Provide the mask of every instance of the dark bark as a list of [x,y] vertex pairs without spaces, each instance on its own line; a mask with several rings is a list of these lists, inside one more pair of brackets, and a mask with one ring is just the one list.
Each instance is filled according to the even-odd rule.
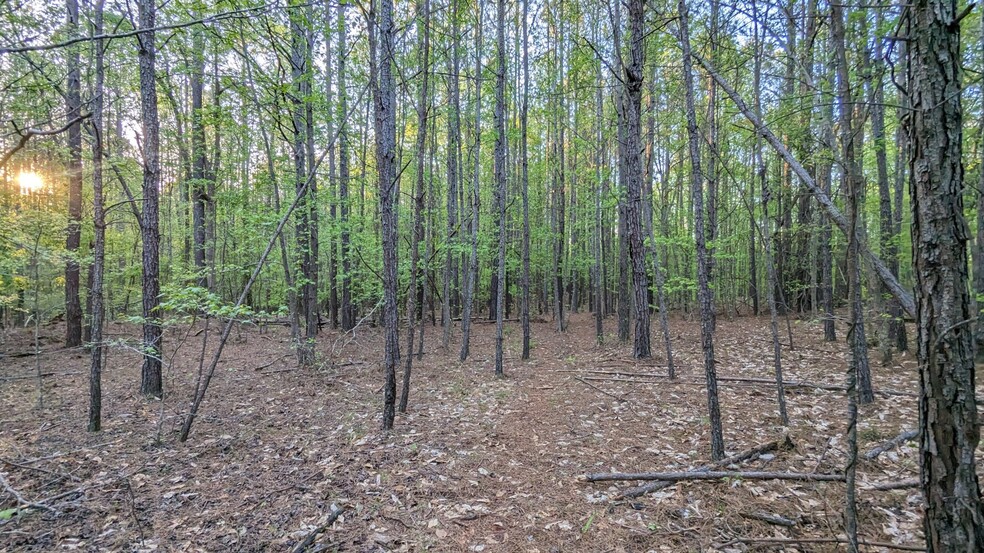
[[415,187],[413,195],[414,201],[413,224],[410,247],[411,262],[410,267],[410,286],[407,296],[407,355],[404,367],[402,387],[398,409],[402,414],[407,410],[413,359],[415,332],[416,325],[423,322],[418,312],[418,289],[427,284],[420,282],[419,265],[419,247],[424,238],[423,216],[424,202],[424,173],[426,158],[426,147],[429,105],[428,85],[429,77],[430,23],[430,0],[422,0],[422,8],[423,17],[418,30],[421,42],[419,49],[421,60],[421,81],[417,109],[416,164]]
[[[81,238],[82,189],[83,184],[82,161],[81,106],[79,52],[75,46],[68,50],[68,69],[66,93],[66,121],[71,124],[68,128],[68,146],[69,150],[68,171],[68,223],[66,243],[67,259],[65,270],[65,295],[66,347],[76,347],[82,345],[82,310],[80,300],[80,264],[78,260]],[[79,11],[78,0],[66,0],[68,33],[76,36],[79,32]]]
[[701,332],[708,403],[708,409],[711,428],[711,451],[712,461],[724,458],[724,446],[722,426],[717,389],[716,364],[713,345],[713,320],[711,294],[707,271],[708,255],[706,244],[704,224],[703,177],[700,160],[699,137],[695,113],[693,73],[686,0],[680,0],[678,5],[680,41],[683,52],[683,66],[686,100],[687,121],[692,180],[692,204],[694,215],[694,230],[697,255],[698,298],[701,314]]
[[[105,225],[102,160],[103,156],[103,109],[104,69],[103,40],[95,40],[93,45],[95,64],[95,82],[93,88],[92,110],[93,160],[93,217],[94,235],[93,258],[91,270],[91,321],[90,329],[91,354],[89,392],[88,431],[93,432],[101,431],[101,377],[103,360],[104,280],[105,246]],[[95,0],[93,11],[93,36],[100,36],[103,32],[103,14],[104,0]]]
[[191,143],[191,173],[193,229],[193,256],[198,286],[206,287],[208,283],[206,267],[206,199],[207,195],[206,172],[205,129],[203,119],[204,51],[203,30],[195,27],[194,32],[192,59],[192,69],[190,82],[192,102]]
[[345,16],[345,2],[339,2],[337,9],[337,24],[338,46],[337,59],[338,105],[336,112],[338,116],[338,184],[340,239],[340,255],[342,275],[341,282],[340,319],[342,330],[347,331],[355,327],[356,309],[352,301],[352,269],[350,243],[351,229],[349,219],[350,210],[349,187],[350,174],[349,163],[349,142],[347,116],[348,108],[348,99],[346,75],[346,64],[348,55]]
[[526,360],[530,358],[530,318],[529,314],[530,304],[530,239],[528,153],[528,115],[529,87],[530,76],[529,70],[528,33],[528,24],[529,0],[523,0],[522,32],[523,72],[523,88],[520,118],[521,132],[520,157],[521,171],[521,186],[523,217],[522,248],[522,263],[520,316],[523,335],[521,359]]
[[459,357],[461,361],[466,360],[469,354],[471,321],[478,276],[478,240],[480,197],[480,178],[481,164],[480,157],[481,135],[482,31],[483,3],[478,3],[477,10],[475,69],[475,100],[474,161],[473,182],[471,198],[471,219],[470,223],[471,237],[471,251],[465,287],[465,293],[462,320],[462,342]]
[[831,35],[837,70],[837,96],[840,112],[839,116],[841,159],[843,166],[842,177],[845,184],[848,216],[848,237],[847,274],[849,290],[851,317],[849,336],[852,354],[852,364],[855,371],[859,402],[865,404],[874,401],[864,325],[861,283],[860,244],[862,237],[862,230],[858,221],[864,185],[860,166],[856,157],[856,144],[862,129],[855,125],[853,110],[855,96],[851,89],[845,45],[844,13],[841,4],[831,4]]
[[961,65],[958,4],[957,0],[918,0],[909,7],[907,21],[909,45],[908,88],[911,118],[908,122],[910,139],[910,190],[913,203],[912,242],[918,306],[917,323],[920,384],[920,453],[921,481],[925,506],[925,532],[928,551],[984,551],[984,514],[975,466],[975,454],[980,435],[975,392],[974,340],[972,324],[977,318],[971,313],[967,269],[967,243],[969,235],[963,204]]
[[374,63],[371,78],[374,86],[376,161],[379,183],[379,198],[382,227],[383,267],[383,289],[384,295],[383,318],[385,333],[383,430],[392,429],[395,416],[396,398],[396,370],[400,356],[399,350],[397,292],[398,280],[397,269],[398,221],[395,207],[397,178],[396,165],[396,105],[394,71],[395,58],[394,43],[393,0],[379,0],[380,11],[378,21],[374,12],[370,12],[370,37],[373,41],[371,51]]
[[459,207],[458,200],[460,179],[459,174],[460,144],[459,139],[460,131],[459,54],[458,21],[459,0],[451,0],[451,52],[449,58],[449,74],[447,78],[448,93],[447,134],[447,221],[442,307],[442,323],[443,327],[442,344],[446,351],[449,347],[453,329],[454,297],[457,293],[458,273],[458,257],[456,247],[461,242],[458,215]]
[[[138,36],[141,113],[143,137],[142,147],[143,153],[143,203],[141,217],[142,257],[142,292],[143,344],[144,349],[140,391],[144,396],[159,397],[163,394],[161,372],[162,328],[159,318],[160,293],[159,266],[159,126],[155,68],[156,48],[154,30],[148,30]],[[139,27],[143,29],[153,29],[156,25],[156,3],[152,0],[140,0],[138,4]]]
[[[770,331],[773,354],[773,362],[777,393],[777,401],[781,423],[785,426],[789,426],[789,420],[786,403],[782,366],[781,347],[778,328],[778,309],[775,294],[778,287],[776,266],[774,261],[775,255],[769,211],[769,205],[771,197],[771,189],[769,185],[767,168],[762,155],[762,137],[756,134],[754,156],[756,174],[761,186],[764,259],[767,277],[766,294],[770,318]],[[755,41],[756,47],[753,74],[753,88],[755,92],[755,111],[757,116],[762,117],[761,97],[762,44],[765,37],[758,34],[757,3],[753,3]]]
[[626,157],[624,168],[626,172],[626,206],[625,211],[634,287],[635,327],[633,354],[636,358],[651,358],[650,331],[649,289],[641,210],[641,194],[644,171],[642,163],[641,126],[641,101],[644,76],[645,26],[645,0],[633,0],[628,3],[629,49],[629,63],[622,66],[624,90],[622,96],[620,113],[624,119],[625,137],[623,153]]
[[504,375],[503,360],[504,291],[506,287],[505,276],[506,250],[506,158],[505,87],[506,67],[505,44],[505,0],[497,0],[497,55],[495,109],[494,113],[496,132],[494,155],[494,173],[496,184],[496,195],[498,215],[498,286],[496,292],[495,376],[500,377]]

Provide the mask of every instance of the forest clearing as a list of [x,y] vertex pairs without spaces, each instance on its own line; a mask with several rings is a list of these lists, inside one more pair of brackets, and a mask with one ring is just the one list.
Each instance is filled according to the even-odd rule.
[[[547,321],[533,324],[538,337],[531,361],[519,361],[520,342],[515,323],[506,342],[507,378],[494,380],[493,324],[477,324],[473,359],[465,364],[437,349],[417,362],[411,407],[391,433],[381,433],[379,402],[381,330],[369,327],[315,368],[299,369],[285,353],[290,338],[282,327],[242,329],[226,354],[193,439],[183,445],[174,442],[195,376],[200,342],[192,338],[165,373],[165,384],[175,392],[161,404],[143,399],[131,386],[139,371],[139,354],[113,351],[105,369],[106,412],[102,433],[79,432],[77,422],[85,416],[85,373],[61,374],[82,364],[80,352],[58,351],[58,327],[49,328],[43,356],[45,408],[37,412],[34,358],[9,356],[32,347],[23,332],[6,343],[2,375],[3,381],[2,459],[11,484],[28,497],[40,499],[74,491],[49,505],[61,514],[38,512],[0,527],[0,541],[8,550],[219,551],[290,551],[339,507],[343,514],[314,541],[327,551],[841,551],[845,546],[807,541],[842,536],[843,482],[727,480],[684,482],[639,498],[619,498],[619,494],[644,482],[584,482],[586,472],[686,471],[708,463],[708,431],[697,322],[673,318],[679,376],[671,383],[659,357],[637,362],[626,345],[595,345],[593,321],[584,314],[572,316],[567,336],[555,332]],[[720,393],[728,455],[783,438],[774,397],[768,385],[722,381],[729,377],[771,379],[767,318],[742,317],[719,321]],[[769,452],[735,466],[736,470],[829,474],[841,471],[845,461],[846,401],[842,392],[803,387],[789,390],[789,437],[796,447]],[[906,442],[859,466],[859,519],[861,539],[922,549],[918,488],[879,492],[871,487],[910,480],[919,473],[915,442]],[[882,397],[861,410],[859,443],[864,453],[917,425],[915,362],[908,355],[887,366],[873,365],[874,386],[904,393]],[[818,321],[794,321],[794,348],[786,355],[787,379],[837,386],[843,382],[849,355],[845,344],[821,342]],[[740,544],[737,540],[756,538],[808,540],[798,545]],[[128,331],[124,325],[109,325],[113,333]]]
[[848,551],[984,552],[976,370],[984,351],[984,12],[969,0],[478,0],[0,0],[0,399],[0,551],[154,551]]

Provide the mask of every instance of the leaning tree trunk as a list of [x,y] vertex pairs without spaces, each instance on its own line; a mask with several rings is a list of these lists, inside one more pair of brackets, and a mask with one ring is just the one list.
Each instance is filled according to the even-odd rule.
[[708,280],[708,256],[704,230],[703,175],[701,170],[699,140],[694,103],[694,86],[686,0],[680,0],[678,7],[679,14],[680,40],[683,52],[683,67],[685,87],[687,120],[692,177],[692,203],[694,215],[694,227],[697,256],[698,286],[698,297],[701,314],[701,332],[711,432],[711,452],[712,460],[724,459],[724,446],[722,426],[717,390],[717,383],[713,341],[713,318],[710,286]]
[[154,0],[142,0],[138,3],[139,27],[148,30],[138,35],[141,112],[143,136],[143,207],[141,215],[142,259],[143,266],[142,286],[143,344],[144,351],[141,379],[141,393],[146,396],[158,397],[162,395],[161,357],[162,353],[162,327],[159,318],[160,293],[159,266],[159,130],[155,67],[156,46],[155,41],[156,7]]
[[910,95],[910,189],[913,202],[912,242],[916,285],[920,398],[921,482],[925,504],[925,532],[928,552],[984,551],[984,512],[975,465],[975,454],[980,434],[975,393],[974,339],[972,323],[977,319],[971,312],[967,268],[967,243],[969,235],[963,204],[961,65],[958,7],[957,0],[916,0],[908,10],[909,44],[908,90]]

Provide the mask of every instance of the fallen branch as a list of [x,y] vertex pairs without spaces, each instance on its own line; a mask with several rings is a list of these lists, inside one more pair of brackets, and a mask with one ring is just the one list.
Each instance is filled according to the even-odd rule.
[[901,433],[895,437],[887,441],[886,441],[864,454],[864,459],[869,460],[873,460],[883,453],[893,449],[905,442],[915,439],[918,435],[918,430],[908,430]]
[[588,482],[637,480],[659,480],[672,481],[695,480],[716,480],[728,478],[733,478],[749,480],[788,480],[811,481],[844,481],[846,477],[842,474],[828,474],[776,472],[742,471],[685,471],[683,472],[654,472],[632,473],[597,473],[587,474],[585,477]]
[[56,515],[59,514],[57,510],[43,503],[33,502],[26,499],[15,489],[10,485],[2,473],[0,473],[0,483],[6,492],[12,496],[16,501],[18,511],[22,508],[40,510],[46,511]]
[[[715,462],[699,467],[695,471],[705,472],[743,462],[757,457],[764,453],[768,453],[780,450],[792,450],[795,446],[788,435],[784,435],[781,439],[762,444],[745,451]],[[652,492],[660,490],[675,484],[671,481],[655,481],[622,492],[621,497],[626,498],[635,498]]]
[[333,509],[327,521],[307,535],[292,551],[292,553],[301,553],[310,546],[313,545],[318,535],[322,533],[332,525],[344,511],[344,508],[336,508],[338,509]]
[[[783,545],[810,544],[848,544],[848,540],[841,538],[815,538],[811,539],[807,538],[800,539],[786,538],[736,538],[726,543],[715,545],[715,549],[721,549],[737,544],[751,544],[755,543]],[[878,542],[859,540],[857,544],[872,547],[879,547],[904,551],[926,551],[925,547],[901,545],[882,542]]]
[[[823,384],[805,381],[784,381],[783,383],[786,388],[811,388],[829,391],[847,391],[846,386],[841,385]],[[747,383],[756,384],[775,385],[775,380],[767,378],[737,377],[718,377],[719,382]],[[874,390],[874,393],[890,396],[917,397],[917,394],[895,390],[884,389]]]
[[577,376],[572,377],[595,390],[615,399],[620,402],[628,401],[620,396],[615,395],[600,388],[594,385],[582,378]]
[[604,375],[627,376],[641,378],[666,378],[667,374],[647,373],[637,373],[625,371],[608,371],[596,369],[558,369],[553,372],[585,374],[584,373],[593,375],[598,374]]
[[769,524],[786,527],[793,527],[797,524],[796,521],[780,515],[766,512],[758,512],[754,513],[739,513],[742,517],[754,520],[758,520]]
[[48,372],[44,373],[25,376],[20,376],[4,377],[0,378],[0,381],[11,381],[18,380],[43,378],[57,376],[65,376],[82,374],[84,373],[76,371],[74,372]]
[[882,482],[870,484],[870,490],[886,491],[916,488],[920,486],[920,482],[918,478],[905,479],[905,480],[889,482]]

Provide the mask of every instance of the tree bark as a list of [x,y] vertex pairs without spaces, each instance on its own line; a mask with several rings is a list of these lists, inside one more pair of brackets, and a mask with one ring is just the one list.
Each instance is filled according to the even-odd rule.
[[162,353],[162,329],[159,310],[160,300],[159,259],[159,129],[155,66],[156,49],[154,29],[156,25],[156,3],[152,0],[140,0],[138,4],[139,27],[147,31],[138,35],[141,111],[143,138],[143,207],[141,215],[142,255],[142,292],[143,344],[144,349],[141,382],[141,393],[146,396],[158,397],[162,395],[161,357]]
[[395,85],[393,73],[395,61],[394,41],[393,0],[379,0],[380,12],[378,21],[374,11],[370,12],[370,36],[373,40],[372,48],[373,58],[377,59],[371,79],[374,85],[376,161],[379,183],[379,200],[382,225],[383,267],[383,289],[384,295],[383,318],[385,330],[384,388],[383,430],[392,429],[395,416],[396,398],[396,368],[399,362],[398,314],[397,299],[398,276],[397,272],[398,220],[395,208],[397,177],[396,168],[396,110]]
[[402,387],[398,410],[403,414],[407,410],[413,358],[415,329],[418,322],[422,325],[422,317],[418,317],[418,289],[421,285],[426,286],[426,282],[421,283],[419,272],[419,247],[423,239],[424,179],[429,103],[428,83],[429,79],[430,19],[430,0],[422,0],[423,19],[418,22],[418,31],[421,42],[419,49],[420,54],[421,80],[417,109],[416,168],[414,198],[413,229],[410,246],[410,286],[407,298],[407,355],[404,367]]
[[708,278],[708,254],[706,246],[704,225],[703,176],[700,159],[699,138],[695,111],[692,59],[688,23],[688,11],[686,0],[680,0],[678,5],[680,41],[683,52],[683,66],[686,100],[687,121],[692,180],[692,207],[694,215],[694,230],[697,255],[698,292],[701,315],[701,332],[711,434],[711,456],[713,461],[724,457],[724,443],[717,388],[716,363],[713,344],[713,320],[711,294]]
[[[91,296],[92,312],[90,340],[92,344],[91,353],[89,393],[88,430],[93,433],[101,430],[101,378],[103,358],[104,280],[105,248],[105,219],[103,185],[103,112],[104,68],[103,41],[97,38],[93,44],[93,55],[95,59],[95,79],[92,105],[93,115],[91,124],[94,138],[92,146],[93,160],[93,216],[94,236],[93,261],[91,270],[92,282]],[[95,0],[93,8],[93,36],[103,35],[103,24],[104,0]]]
[[[69,150],[68,173],[68,225],[66,242],[67,258],[65,273],[65,293],[66,347],[76,347],[82,345],[82,310],[80,300],[80,264],[78,260],[81,238],[82,189],[83,184],[82,163],[81,105],[79,54],[76,47],[70,47],[68,51],[68,69],[66,95],[66,121],[71,123],[68,129],[68,146]],[[66,0],[68,31],[73,37],[79,33],[79,11],[78,0]]]
[[495,114],[496,138],[494,154],[494,172],[497,188],[496,197],[497,201],[499,234],[498,239],[498,286],[496,292],[496,331],[495,374],[498,378],[504,376],[503,361],[504,294],[506,286],[505,276],[506,252],[506,154],[507,146],[506,142],[505,83],[506,72],[505,39],[505,0],[497,0],[497,63],[495,105]]
[[954,0],[917,0],[909,7],[907,19],[909,47],[908,86],[911,118],[908,122],[911,148],[910,167],[910,190],[913,201],[912,243],[918,306],[917,322],[920,387],[921,482],[925,504],[925,531],[928,551],[984,551],[984,514],[975,466],[975,453],[980,434],[975,393],[974,340],[967,273],[967,244],[969,233],[963,210],[961,67],[958,2]]

